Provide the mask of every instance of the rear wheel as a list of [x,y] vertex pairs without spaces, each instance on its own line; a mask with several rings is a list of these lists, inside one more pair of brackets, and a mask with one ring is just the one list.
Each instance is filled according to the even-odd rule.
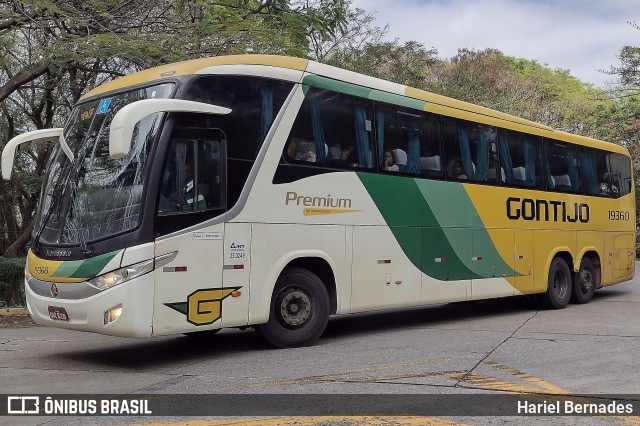
[[555,257],[551,263],[548,276],[548,287],[546,292],[540,295],[541,302],[548,308],[553,309],[562,309],[566,307],[571,297],[572,291],[572,279],[571,272],[565,260],[559,257]]
[[330,300],[326,289],[322,281],[314,273],[302,268],[287,268],[282,273],[275,286],[271,301],[269,322],[256,326],[257,332],[270,344],[276,347],[283,348],[299,347],[311,345],[319,338],[324,331],[328,322],[330,307]]
[[581,304],[587,303],[591,300],[598,285],[599,285],[596,271],[592,261],[586,257],[582,259],[579,271],[574,274],[571,301],[572,303]]

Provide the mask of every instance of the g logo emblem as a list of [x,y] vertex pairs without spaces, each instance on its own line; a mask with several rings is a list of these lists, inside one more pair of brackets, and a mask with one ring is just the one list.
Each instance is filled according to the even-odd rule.
[[53,297],[57,297],[59,293],[59,291],[56,283],[53,283],[50,288],[50,292]]
[[220,319],[222,312],[222,301],[226,298],[233,292],[242,287],[234,287],[232,288],[206,289],[198,290],[190,294],[187,298],[187,302],[164,303],[165,305],[187,316],[187,321],[192,324],[197,325],[206,325],[211,324]]

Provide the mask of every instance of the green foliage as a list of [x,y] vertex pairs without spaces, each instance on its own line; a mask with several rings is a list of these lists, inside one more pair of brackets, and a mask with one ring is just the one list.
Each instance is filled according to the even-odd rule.
[[0,303],[9,306],[24,306],[25,302],[24,287],[24,271],[26,258],[17,258],[7,259],[0,256]]
[[[62,126],[72,107],[84,92],[104,82],[128,73],[162,64],[201,57],[228,54],[263,53],[310,57],[315,54],[314,43],[328,43],[338,37],[345,37],[352,29],[347,19],[363,22],[363,12],[351,11],[351,0],[142,0],[125,2],[113,0],[7,0],[0,2],[0,100],[0,148],[15,135],[30,130]],[[17,159],[14,180],[0,184],[0,252],[12,257],[23,253],[23,248],[9,247],[11,243],[28,234],[38,196],[43,171],[51,151],[51,146],[35,145]]]

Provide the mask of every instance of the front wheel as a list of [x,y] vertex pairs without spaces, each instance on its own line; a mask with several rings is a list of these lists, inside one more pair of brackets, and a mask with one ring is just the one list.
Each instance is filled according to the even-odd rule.
[[554,309],[563,309],[568,305],[572,292],[572,279],[571,272],[566,262],[561,257],[555,257],[551,263],[548,276],[548,287],[546,292],[540,295],[541,301],[547,308]]
[[596,289],[599,284],[595,268],[592,261],[586,257],[582,259],[579,271],[574,274],[571,301],[571,303],[582,304],[588,303],[592,298]]
[[311,345],[321,336],[327,326],[330,310],[330,300],[326,289],[323,283],[314,273],[302,268],[286,268],[276,282],[271,302],[269,319],[267,323],[256,326],[256,331],[270,344],[276,347],[283,348],[301,347]]

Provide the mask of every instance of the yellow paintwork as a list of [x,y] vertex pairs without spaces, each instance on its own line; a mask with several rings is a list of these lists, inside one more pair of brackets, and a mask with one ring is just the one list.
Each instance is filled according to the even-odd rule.
[[27,258],[27,267],[31,275],[35,278],[42,281],[69,282],[81,282],[85,280],[84,278],[79,278],[59,277],[53,275],[59,267],[65,262],[63,261],[44,260],[38,257],[30,250],[29,250]]
[[[609,285],[632,278],[634,272],[635,242],[633,235],[635,226],[635,192],[618,199],[596,197],[468,184],[465,188],[492,240],[497,250],[507,263],[512,264],[521,277],[506,277],[515,288],[524,293],[537,293],[546,291],[548,268],[554,256],[560,252],[568,253],[574,261],[569,266],[576,272],[579,268],[581,260],[585,253],[594,252],[600,261],[602,272],[602,285]],[[573,203],[588,204],[590,213],[588,223],[535,220],[526,221],[522,219],[512,220],[507,217],[507,200],[510,196],[527,199],[565,202],[573,207]],[[609,221],[609,210],[629,212],[629,221]],[[531,288],[531,277],[533,277],[533,288]],[[503,231],[512,230],[514,234]]]
[[222,65],[266,65],[298,70],[303,70],[307,68],[308,60],[291,57],[267,55],[231,55],[197,59],[155,67],[122,77],[99,86],[86,94],[81,99],[81,101],[104,93],[118,90],[123,88],[137,85],[152,81],[156,81],[164,79],[169,79],[176,76],[195,74],[200,70],[208,67]]

